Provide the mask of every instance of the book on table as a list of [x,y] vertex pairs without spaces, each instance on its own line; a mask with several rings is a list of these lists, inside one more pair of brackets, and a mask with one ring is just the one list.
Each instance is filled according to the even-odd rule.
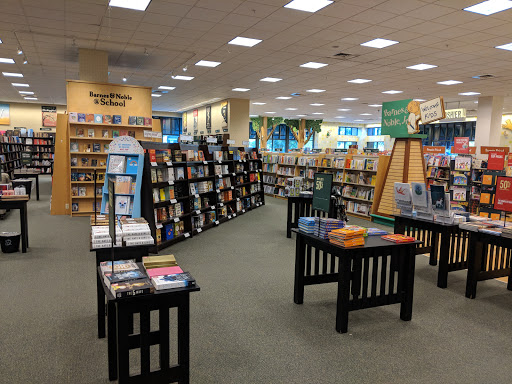
[[413,237],[408,236],[400,234],[389,234],[391,235],[387,235],[381,236],[382,239],[397,243],[403,243],[414,242],[416,239]]
[[151,280],[156,290],[162,290],[185,287],[195,286],[195,279],[187,272],[183,272],[183,273],[167,275],[162,276],[152,277]]

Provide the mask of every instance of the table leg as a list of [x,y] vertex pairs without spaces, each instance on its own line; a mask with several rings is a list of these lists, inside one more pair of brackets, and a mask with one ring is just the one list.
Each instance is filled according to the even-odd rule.
[[[430,256],[429,260],[429,264],[432,266],[436,266],[437,264],[437,260],[439,243],[439,239],[440,235],[437,231],[433,230],[432,231],[432,239]],[[442,245],[444,243],[441,243],[441,247]]]
[[105,323],[105,297],[101,279],[98,273],[97,274],[97,312],[98,338],[105,338],[106,334]]
[[[118,361],[117,340],[118,336],[117,323],[118,319],[116,318],[119,316],[116,312],[116,306],[114,302],[109,302],[107,308],[107,312],[108,330],[107,334],[108,338],[108,358],[109,380],[112,381],[117,379],[118,375]],[[120,320],[124,323],[126,321]]]
[[22,249],[22,253],[26,253],[27,249],[27,244],[26,223],[26,206],[27,205],[23,204],[20,207],[20,219],[21,233]]
[[468,268],[466,290],[465,297],[474,299],[476,297],[477,279],[478,273],[480,272],[482,259],[482,253],[487,249],[483,245],[481,241],[477,241],[474,239],[476,235],[472,233],[469,233],[470,239],[469,241],[470,247],[467,254],[467,262]]
[[24,212],[25,216],[25,231],[26,243],[27,249],[29,246],[29,239],[28,222],[28,207],[25,203],[25,208]]
[[36,193],[37,201],[39,201],[39,177],[40,176],[36,175]]
[[182,304],[178,308],[178,364],[182,370],[182,374],[178,384],[189,384],[190,379],[189,374],[189,359],[190,327],[190,311],[189,294],[188,292],[182,300]]
[[297,234],[296,239],[296,255],[295,266],[294,289],[294,302],[297,304],[302,304],[304,297],[304,283],[305,261],[305,245],[302,236],[299,234]]
[[338,284],[336,318],[336,331],[340,333],[347,333],[348,329],[349,300],[350,290],[350,277],[351,259],[346,256],[339,257]]
[[288,199],[288,205],[287,203],[288,208],[287,213],[287,238],[291,238],[291,224],[292,218],[292,203],[290,199]]
[[[450,255],[450,239],[455,242],[455,235],[445,231],[440,235],[441,237],[441,245],[439,261],[438,277],[437,286],[440,288],[447,288],[448,267]],[[433,253],[431,251],[431,256]]]
[[404,273],[402,280],[403,283],[402,288],[402,295],[400,313],[400,318],[405,321],[410,321],[412,318],[413,296],[414,287],[415,259],[416,255],[414,246],[406,246],[399,252],[402,252],[402,268],[400,268],[399,273]]

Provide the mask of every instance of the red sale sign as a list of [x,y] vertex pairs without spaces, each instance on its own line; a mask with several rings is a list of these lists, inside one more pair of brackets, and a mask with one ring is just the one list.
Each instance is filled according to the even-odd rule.
[[501,152],[489,152],[488,164],[487,169],[490,170],[497,170],[501,171],[504,169],[505,159],[505,153]]
[[510,212],[512,212],[512,177],[497,176],[496,191],[494,206],[495,209]]
[[468,154],[469,152],[469,137],[455,137],[454,140],[454,145],[451,150],[451,153],[456,154]]

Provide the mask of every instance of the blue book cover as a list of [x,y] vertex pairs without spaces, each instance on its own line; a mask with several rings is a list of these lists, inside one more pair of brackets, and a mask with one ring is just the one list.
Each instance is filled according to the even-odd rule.
[[174,236],[174,225],[172,224],[169,224],[165,225],[165,240],[169,240],[173,238]]
[[103,121],[103,115],[101,114],[94,114],[94,122],[97,123],[102,123]]
[[122,119],[121,115],[113,115],[113,124],[122,124]]
[[137,173],[138,163],[138,157],[132,156],[127,156],[126,161],[126,173],[132,174],[136,174]]
[[78,122],[85,122],[85,114],[83,113],[78,113]]

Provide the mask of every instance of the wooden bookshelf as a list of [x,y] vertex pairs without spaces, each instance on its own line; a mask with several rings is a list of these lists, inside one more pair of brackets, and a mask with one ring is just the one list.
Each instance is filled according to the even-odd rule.
[[21,168],[21,154],[23,151],[23,147],[22,140],[17,136],[6,135],[2,135],[0,138],[1,142],[0,145],[0,155],[2,155],[1,168],[3,172],[9,174],[10,179],[13,179],[15,169]]

